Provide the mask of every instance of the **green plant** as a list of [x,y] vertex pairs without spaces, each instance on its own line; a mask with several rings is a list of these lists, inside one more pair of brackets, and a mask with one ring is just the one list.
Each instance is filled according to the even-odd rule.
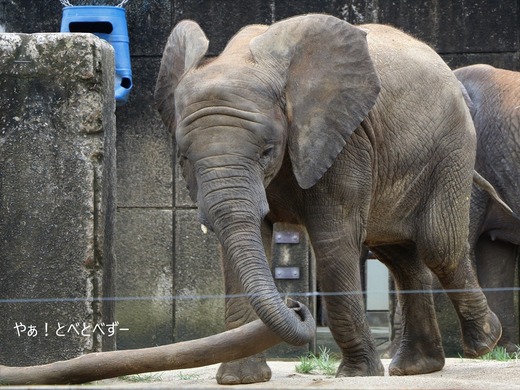
[[300,357],[300,364],[299,364],[295,366],[296,372],[303,374],[309,374],[315,369],[315,365],[314,361],[316,357],[311,353],[310,353],[305,356]]
[[515,345],[515,346],[517,349],[518,350],[512,353],[509,354],[511,355],[513,359],[518,360],[516,361],[520,360],[520,345]]
[[334,376],[337,369],[339,363],[339,359],[335,356],[331,354],[329,349],[325,347],[319,347],[319,354],[315,355],[314,353],[310,352],[304,356],[300,357],[300,364],[295,366],[296,372],[304,374],[309,374],[316,373],[323,374],[329,376]]
[[505,348],[501,346],[497,346],[490,352],[480,357],[480,359],[485,360],[510,361],[508,360],[519,360],[520,358],[520,346],[515,346],[517,347],[517,351],[516,352],[508,353]]
[[151,382],[160,381],[161,379],[162,374],[156,373],[150,373],[148,374],[140,374],[123,376],[119,377],[120,380],[131,382]]
[[199,375],[197,374],[184,374],[181,372],[180,371],[177,375],[178,379],[181,380],[194,380],[199,379]]

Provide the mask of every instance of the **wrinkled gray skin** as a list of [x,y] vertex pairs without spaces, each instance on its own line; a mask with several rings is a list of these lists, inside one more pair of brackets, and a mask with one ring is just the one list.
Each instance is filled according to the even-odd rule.
[[[477,137],[477,150],[475,168],[496,190],[498,195],[514,212],[509,214],[487,191],[477,185],[473,186],[470,210],[470,227],[469,240],[471,247],[471,255],[476,268],[479,282],[484,291],[491,309],[497,314],[502,326],[502,335],[498,343],[510,352],[517,352],[519,341],[517,315],[518,309],[515,305],[514,294],[510,289],[515,287],[515,280],[518,276],[518,247],[520,243],[520,220],[516,217],[520,215],[520,110],[520,73],[493,67],[489,65],[479,64],[456,69],[454,73],[461,83],[475,125]],[[393,322],[395,337],[383,357],[392,357],[399,347],[401,334],[400,308],[397,304]]]
[[[474,159],[475,135],[469,112],[454,74],[430,48],[393,28],[367,24],[360,29],[329,15],[307,15],[283,20],[269,27],[257,25],[243,28],[216,59],[202,61],[209,43],[197,23],[184,20],[174,28],[165,49],[156,87],[156,104],[166,126],[175,134],[179,157],[192,198],[198,202],[201,222],[214,231],[221,243],[227,295],[246,292],[250,299],[229,299],[226,303],[226,325],[232,329],[258,316],[286,342],[298,345],[306,343],[314,336],[314,324],[305,309],[289,310],[277,293],[262,242],[262,228],[278,221],[305,224],[316,256],[318,282],[323,293],[360,291],[359,257],[364,243],[393,271],[399,289],[428,289],[431,283],[430,268],[448,289],[473,289],[450,295],[461,319],[466,354],[473,357],[490,351],[501,334],[500,324],[487,305],[471,267],[467,244],[469,205]],[[336,376],[384,375],[384,370],[375,347],[359,293],[326,296],[329,326],[343,356]],[[426,373],[443,368],[444,357],[431,294],[412,301],[402,294],[404,338],[389,371],[395,375]],[[269,380],[271,373],[262,355],[221,365],[216,378],[220,384],[246,383]]]
[[[516,215],[520,217],[520,72],[498,69],[488,65],[473,65],[455,70],[455,74],[464,86],[471,101],[470,106],[477,134],[476,170],[494,186],[500,196],[512,209]],[[482,288],[498,290],[484,291],[490,307],[498,316],[502,324],[503,334],[498,343],[511,352],[516,352],[519,344],[517,314],[518,309],[514,304],[514,294],[511,290],[515,285],[515,280],[518,276],[518,250],[520,243],[520,220],[506,213],[482,189],[475,187],[472,194],[470,213],[470,242],[475,249],[475,262],[479,281]]]

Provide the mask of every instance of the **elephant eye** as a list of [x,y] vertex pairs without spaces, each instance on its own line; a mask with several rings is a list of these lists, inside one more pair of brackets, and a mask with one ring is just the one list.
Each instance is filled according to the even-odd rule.
[[180,153],[178,153],[178,160],[181,165],[182,166],[185,162],[187,159],[187,158],[184,154]]
[[273,153],[274,147],[271,145],[265,147],[262,153],[262,158],[266,158],[270,157]]
[[259,162],[263,168],[263,169],[267,169],[268,166],[272,163],[273,159],[274,151],[275,149],[273,145],[267,145],[263,150],[261,155],[259,159]]
[[266,166],[272,158],[274,151],[274,147],[271,145],[267,145],[263,150],[259,161],[262,165]]

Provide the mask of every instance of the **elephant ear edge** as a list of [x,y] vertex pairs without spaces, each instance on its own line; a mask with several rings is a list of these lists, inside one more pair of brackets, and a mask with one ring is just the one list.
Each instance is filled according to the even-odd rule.
[[189,71],[197,66],[206,53],[209,45],[209,42],[200,26],[195,22],[191,20],[183,20],[176,25],[170,34],[163,53],[154,93],[155,106],[159,113],[163,122],[172,134],[175,127],[175,103],[174,96],[175,90],[181,78]]
[[[175,91],[182,77],[192,69],[196,68],[206,53],[209,45],[209,42],[201,28],[196,22],[189,20],[183,20],[176,25],[172,31],[169,37],[164,50],[156,83],[154,95],[155,105],[160,115],[163,122],[172,135],[176,126],[175,97]],[[197,185],[189,161],[180,160],[180,164],[185,178],[191,199],[196,203],[197,195]]]
[[286,112],[289,124],[288,142],[289,152],[295,176],[300,186],[304,189],[312,187],[330,167],[345,145],[348,139],[365,118],[374,105],[380,92],[380,82],[369,53],[365,31],[335,17],[322,14],[309,14],[283,20],[270,26],[268,30],[251,41],[250,50],[256,61],[280,70],[285,81]]

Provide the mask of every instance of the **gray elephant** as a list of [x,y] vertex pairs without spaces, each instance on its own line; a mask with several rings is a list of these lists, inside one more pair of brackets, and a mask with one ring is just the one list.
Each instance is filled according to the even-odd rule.
[[[164,51],[155,91],[156,104],[166,126],[173,132],[182,169],[192,197],[197,203],[201,222],[216,233],[222,248],[226,293],[247,295],[226,301],[226,327],[236,328],[257,316],[286,342],[297,345],[308,343],[314,335],[314,321],[305,307],[290,300],[288,308],[277,292],[263,245],[261,226],[283,221],[304,224],[308,232],[317,261],[317,276],[321,291],[325,293],[329,328],[343,355],[336,376],[384,375],[384,371],[367,322],[361,294],[359,259],[364,243],[392,270],[399,290],[429,290],[432,270],[446,288],[458,291],[449,294],[460,317],[466,354],[475,357],[491,350],[501,335],[500,323],[488,306],[471,266],[467,244],[470,198],[476,140],[473,125],[456,78],[439,56],[427,46],[393,28],[379,25],[356,27],[332,16],[313,14],[285,19],[270,26],[249,25],[236,34],[217,58],[203,59],[209,43],[200,27],[193,21],[182,21],[173,29]],[[428,293],[415,300],[402,293],[404,339],[389,368],[391,375],[417,374],[440,370],[445,362],[432,299]],[[221,364],[217,376],[218,383],[229,384],[269,380],[271,372],[262,356]]]
[[[465,88],[469,97],[472,117],[476,128],[477,138],[476,170],[494,186],[500,196],[512,209],[516,215],[520,215],[520,73],[481,64],[458,69],[453,72]],[[519,274],[518,261],[518,251],[520,243],[520,220],[506,213],[480,187],[475,187],[471,198],[470,241],[474,248],[476,269],[481,287],[489,291],[484,291],[490,307],[498,316],[502,325],[503,333],[499,343],[511,352],[517,352],[519,341],[518,307],[515,307],[513,289]]]
[[[520,73],[496,68],[490,65],[478,64],[457,69],[453,72],[459,80],[473,119],[477,136],[476,170],[493,185],[501,199],[505,201],[512,209],[513,213],[507,212],[494,197],[477,185],[473,186],[470,210],[470,224],[469,239],[472,256],[480,284],[484,289],[490,307],[497,315],[501,323],[503,332],[498,344],[504,347],[510,352],[517,352],[519,342],[519,327],[513,289],[518,275],[518,247],[520,243],[520,221],[517,216],[520,215],[520,128]],[[397,304],[393,324],[395,330],[393,341],[383,356],[392,357],[399,347],[401,337],[400,308]]]

